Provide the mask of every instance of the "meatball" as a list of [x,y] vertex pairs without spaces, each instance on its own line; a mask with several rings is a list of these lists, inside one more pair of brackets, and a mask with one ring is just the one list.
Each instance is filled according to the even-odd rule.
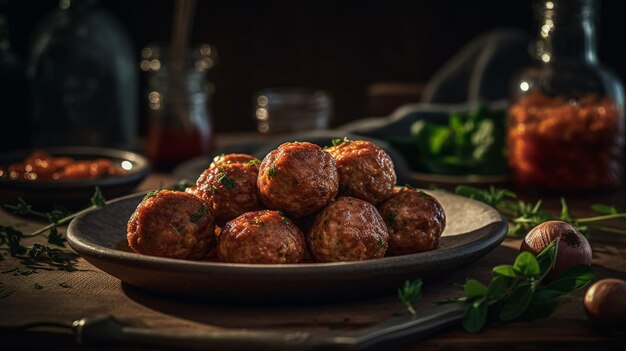
[[271,151],[264,159],[259,168],[258,186],[260,195],[263,202],[269,208],[283,211],[289,216],[295,219],[300,219],[316,213],[335,197],[339,186],[338,175],[334,159],[317,145],[306,142],[295,142],[281,144],[278,149]]
[[238,163],[244,164],[249,163],[257,166],[260,164],[260,160],[253,156],[252,155],[244,154],[230,153],[232,154],[225,154],[219,155],[214,158],[212,163],[210,164],[209,168],[218,168],[222,166],[227,164]]
[[259,170],[257,164],[245,163],[232,163],[228,164],[222,164],[218,167],[206,169],[200,177],[197,182],[196,188],[193,192],[211,206],[215,213],[217,225],[223,226],[227,222],[246,212],[259,210],[264,208],[258,195],[257,186],[257,178]]
[[352,141],[346,140],[325,150],[335,158],[340,179],[340,191],[342,195],[356,197],[374,204],[378,204],[388,198],[393,193],[393,189],[396,183],[396,176],[393,163],[391,159],[387,153],[375,144],[369,141]]
[[423,192],[407,188],[402,188],[395,191],[391,197],[379,206],[379,211],[388,227],[389,235],[389,254],[398,255],[433,250],[438,246],[439,239],[446,225],[446,217],[443,208],[435,198]]
[[308,246],[311,254],[316,261],[324,262],[345,261],[355,261],[380,258],[385,255],[388,244],[388,235],[387,228],[382,218],[374,206],[368,202],[352,197],[340,197],[319,213],[307,237]]
[[135,252],[148,255],[182,259],[191,259],[196,260],[204,258],[215,244],[214,227],[214,215],[212,209],[195,196],[182,192],[166,190],[162,190],[155,193],[149,193],[129,219],[127,230],[128,244]]
[[217,251],[218,260],[225,262],[244,263],[279,264],[284,263],[297,263],[303,259],[305,252],[305,246],[304,235],[293,222],[277,211],[265,210],[246,213],[230,221],[223,227],[218,240]]

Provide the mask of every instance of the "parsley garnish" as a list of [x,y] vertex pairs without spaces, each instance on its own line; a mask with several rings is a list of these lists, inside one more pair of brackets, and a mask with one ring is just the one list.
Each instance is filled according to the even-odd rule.
[[336,146],[341,144],[344,143],[348,143],[352,141],[346,137],[342,137],[344,138],[338,138],[332,139],[332,146]]
[[175,184],[171,187],[171,190],[175,191],[179,191],[184,192],[187,188],[195,186],[195,183],[187,179],[181,179]]
[[413,306],[421,297],[422,281],[421,279],[417,279],[412,281],[407,280],[402,288],[398,289],[398,296],[401,302],[406,308],[409,313],[413,315],[416,313]]
[[195,222],[205,215],[206,213],[206,205],[204,204],[202,204],[198,212],[191,215],[190,216],[189,218],[191,222]]
[[222,183],[226,188],[231,189],[235,186],[236,183],[235,183],[233,179],[229,178],[225,172],[222,172],[222,174],[218,180],[218,182]]
[[213,185],[212,184],[209,188],[209,189],[211,192],[215,192],[217,191],[217,187]]
[[144,198],[143,201],[147,200],[148,199],[156,196],[162,189],[160,188],[156,189],[155,189],[148,192],[147,193]]
[[245,163],[245,165],[250,166],[258,166],[262,163],[258,160],[255,159],[251,160]]
[[268,178],[271,177],[275,176],[276,172],[276,169],[274,164],[272,164],[271,163],[270,168],[268,172]]

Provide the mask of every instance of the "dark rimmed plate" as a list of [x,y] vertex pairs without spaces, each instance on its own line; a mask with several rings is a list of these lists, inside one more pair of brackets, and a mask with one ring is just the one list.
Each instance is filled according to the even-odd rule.
[[428,252],[357,262],[325,263],[309,263],[285,265],[262,265],[188,261],[141,255],[125,250],[127,221],[144,195],[133,195],[111,201],[104,208],[92,211],[78,217],[70,223],[67,233],[68,241],[71,247],[93,265],[131,285],[157,292],[192,297],[214,298],[218,300],[265,301],[314,301],[353,298],[384,292],[393,292],[406,279],[432,277],[461,268],[487,253],[501,243],[507,232],[507,223],[495,209],[476,201],[445,192],[431,192],[441,203],[447,214],[447,227],[441,239],[439,248]]
[[[106,198],[114,198],[131,193],[137,186],[150,172],[148,162],[145,157],[133,152],[108,148],[92,147],[53,147],[37,149],[48,153],[53,156],[66,156],[78,159],[89,159],[106,158],[121,166],[123,162],[127,171],[125,175],[83,180],[41,180],[31,181],[0,178],[0,203],[15,204],[19,196],[37,209],[47,209],[58,208],[70,210],[87,206],[96,186],[100,187],[103,194]],[[5,167],[13,163],[22,161],[36,149],[29,149],[0,154],[0,165]]]

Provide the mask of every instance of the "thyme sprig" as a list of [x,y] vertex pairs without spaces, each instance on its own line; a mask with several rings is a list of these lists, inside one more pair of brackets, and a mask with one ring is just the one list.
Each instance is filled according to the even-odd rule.
[[[0,225],[0,249],[8,251],[10,256],[20,259],[23,265],[31,269],[33,273],[38,269],[58,269],[68,271],[74,271],[77,263],[75,256],[59,249],[36,243],[31,246],[22,245],[21,239],[35,237],[47,233],[48,243],[61,247],[65,247],[65,236],[60,233],[58,227],[68,223],[74,218],[91,210],[105,206],[106,201],[99,187],[95,187],[94,195],[90,198],[91,206],[68,215],[58,210],[47,212],[38,211],[20,197],[15,205],[4,204],[4,207],[11,210],[16,214],[33,216],[47,219],[49,224],[29,234],[26,234],[12,226]],[[5,258],[0,254],[0,259]]]
[[516,194],[509,190],[492,186],[485,190],[469,186],[461,185],[456,187],[455,193],[467,197],[483,202],[497,209],[508,219],[510,223],[508,235],[512,237],[520,237],[535,226],[548,220],[561,220],[569,223],[582,233],[586,235],[591,231],[595,230],[620,234],[626,234],[626,230],[618,228],[603,226],[595,223],[613,219],[626,219],[626,212],[621,212],[613,206],[602,204],[593,204],[590,209],[598,214],[597,216],[577,218],[572,215],[565,199],[561,197],[561,212],[558,216],[554,216],[542,209],[542,200],[532,203],[518,200]]

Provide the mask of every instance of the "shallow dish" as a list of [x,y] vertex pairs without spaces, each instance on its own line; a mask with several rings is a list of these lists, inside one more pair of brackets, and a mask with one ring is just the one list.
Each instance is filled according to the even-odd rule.
[[70,223],[67,233],[68,242],[73,249],[93,265],[131,285],[157,292],[192,297],[212,298],[221,301],[313,301],[355,298],[383,293],[392,293],[406,279],[433,277],[464,267],[500,244],[506,235],[507,224],[498,211],[482,203],[446,192],[432,191],[433,195],[440,201],[447,215],[447,226],[437,249],[428,252],[356,262],[324,263],[308,263],[284,265],[239,264],[181,260],[149,256],[129,252],[126,245],[126,227],[128,219],[145,195],[137,194],[110,201],[104,208],[92,211],[78,217]]
[[[53,208],[71,210],[87,206],[96,186],[100,187],[105,198],[114,198],[131,193],[136,187],[149,173],[150,169],[146,158],[136,153],[122,150],[96,147],[55,147],[37,149],[45,152],[53,156],[67,156],[76,159],[92,159],[103,158],[108,159],[121,166],[122,161],[127,172],[123,175],[81,180],[39,180],[31,181],[0,178],[0,203],[15,204],[18,197],[22,198],[37,209],[49,209]],[[0,165],[6,167],[13,163],[22,161],[35,150],[31,149],[0,154]]]

